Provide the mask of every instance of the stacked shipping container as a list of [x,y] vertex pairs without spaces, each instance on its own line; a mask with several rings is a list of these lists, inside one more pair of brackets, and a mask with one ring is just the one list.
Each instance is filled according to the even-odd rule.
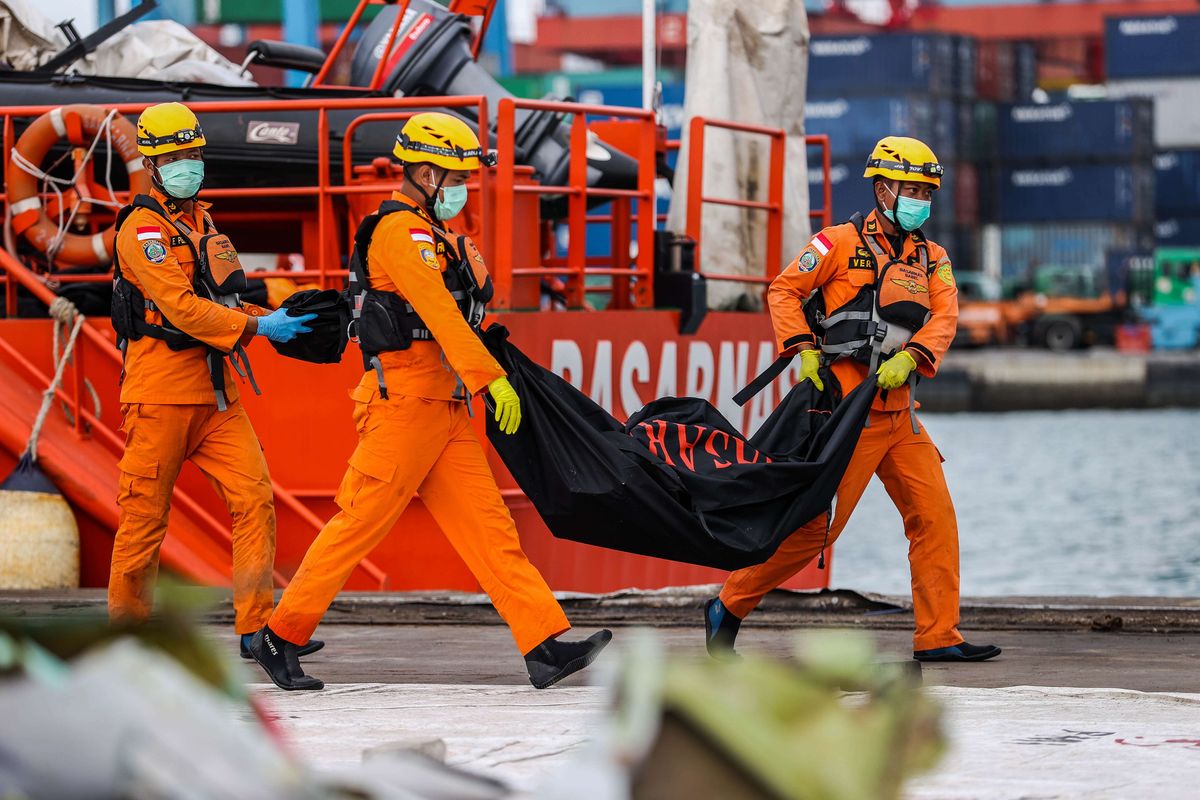
[[1154,141],[1158,151],[1154,163],[1157,185],[1155,206],[1158,242],[1161,246],[1200,247],[1200,15],[1169,15],[1165,16],[1109,19],[1106,24],[1106,62],[1109,97],[1143,96],[1152,98],[1155,109]]
[[[809,134],[829,134],[833,148],[833,211],[835,220],[844,220],[857,211],[865,212],[874,207],[870,183],[862,179],[865,160],[879,138],[891,134],[915,137],[927,142],[949,170],[935,201],[927,233],[955,253],[959,252],[960,226],[974,226],[977,204],[958,191],[962,160],[970,157],[973,144],[972,105],[977,92],[979,66],[975,39],[945,35],[896,33],[818,38],[811,41],[805,126]],[[998,69],[993,58],[987,65],[991,82],[1015,86],[1015,70],[1011,61],[1003,68],[1006,78],[996,76]],[[810,184],[814,193],[819,185],[820,169],[812,169]]]
[[984,267],[990,274],[1010,278],[1031,278],[1034,269],[1044,266],[1080,268],[1103,274],[1107,250],[1148,247],[1154,218],[1153,107],[1144,98],[1119,101],[1060,102],[1045,104],[997,104],[993,132],[979,162],[983,177],[980,198],[984,219],[996,227],[999,248],[992,248]]

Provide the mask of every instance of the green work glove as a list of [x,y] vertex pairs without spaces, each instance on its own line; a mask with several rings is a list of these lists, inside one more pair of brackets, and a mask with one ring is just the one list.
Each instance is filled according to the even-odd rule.
[[801,361],[796,382],[798,384],[810,379],[819,392],[824,390],[823,382],[819,376],[819,371],[821,355],[819,350],[813,349],[809,350],[803,350],[799,353]]
[[488,390],[495,404],[494,418],[503,433],[510,435],[516,432],[521,422],[521,412],[519,399],[514,389],[506,377],[500,377],[488,384]]
[[898,388],[908,380],[910,374],[917,366],[915,359],[905,350],[901,351],[883,363],[877,371],[877,383],[879,387],[886,390]]

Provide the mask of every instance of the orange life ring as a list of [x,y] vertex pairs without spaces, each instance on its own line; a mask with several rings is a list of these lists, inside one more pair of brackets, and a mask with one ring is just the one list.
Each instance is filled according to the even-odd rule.
[[[102,107],[82,104],[59,107],[39,117],[22,134],[13,149],[30,163],[38,166],[57,142],[64,139],[72,146],[87,148],[98,134],[109,112]],[[49,218],[39,195],[39,178],[14,163],[11,157],[6,162],[7,199],[11,210],[13,231],[42,253],[47,253],[59,232],[58,223]],[[52,259],[57,263],[81,267],[107,265],[111,262],[116,233],[114,225],[92,236],[67,232]],[[129,175],[131,194],[149,192],[150,182],[136,144],[136,133],[132,124],[121,115],[114,115],[109,130],[113,150],[124,163]]]

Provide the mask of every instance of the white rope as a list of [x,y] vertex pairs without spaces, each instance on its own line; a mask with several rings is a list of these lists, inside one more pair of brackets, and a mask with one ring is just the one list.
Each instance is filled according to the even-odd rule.
[[28,454],[32,462],[36,462],[38,441],[57,391],[61,385],[65,368],[74,350],[79,333],[86,319],[67,298],[57,297],[50,306],[50,316],[54,319],[55,329],[55,341],[58,341],[58,325],[71,325],[73,321],[71,334],[64,348],[62,358],[57,358],[56,370],[50,385],[44,392],[42,404],[30,434],[30,438],[22,457]]
[[[69,215],[64,221],[63,194],[61,187],[73,187],[77,184],[102,137],[106,143],[106,156],[105,185],[111,197],[116,197],[111,182],[112,158],[112,135],[111,124],[117,113],[114,108],[106,116],[99,127],[86,153],[74,175],[69,179],[57,178],[42,170],[39,165],[33,163],[14,147],[10,155],[14,165],[43,182],[44,187],[52,189],[56,194],[58,213],[58,231],[46,250],[46,255],[52,264],[60,249],[71,224],[84,200],[78,195]],[[96,198],[89,198],[88,202],[113,208],[120,208],[123,203]]]
[[[66,325],[70,324],[71,316],[70,312],[74,312],[74,306],[64,298],[56,298],[55,303],[62,301],[70,306],[70,310],[64,310],[62,305],[59,306],[59,316],[55,316],[55,309],[52,303],[50,314],[54,322],[52,329],[52,355],[56,369],[61,360],[69,364],[73,363],[73,353],[68,353],[65,349],[60,353],[61,334]],[[99,418],[101,414],[101,403],[98,393],[90,380],[85,377],[83,381],[84,388],[88,391],[92,398],[94,410],[94,417]],[[65,418],[71,426],[75,426],[75,418],[67,402],[63,400],[60,405]]]

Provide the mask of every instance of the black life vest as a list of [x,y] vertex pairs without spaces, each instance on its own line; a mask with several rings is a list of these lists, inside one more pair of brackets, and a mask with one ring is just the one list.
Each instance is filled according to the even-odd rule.
[[827,311],[823,294],[816,290],[804,305],[807,320],[817,339],[821,350],[829,361],[851,358],[867,363],[873,373],[881,357],[888,357],[898,352],[929,319],[929,280],[932,270],[926,241],[920,231],[911,233],[916,241],[915,262],[903,261],[886,252],[874,237],[863,236],[863,216],[857,213],[850,218],[862,244],[848,269],[870,270],[872,278],[851,300],[833,311]]
[[[919,231],[911,232],[916,242],[914,264],[894,258],[881,247],[876,238],[864,236],[864,217],[856,212],[849,221],[857,232],[862,246],[849,265],[849,270],[870,270],[871,278],[850,301],[831,312],[826,311],[824,295],[817,289],[804,302],[805,317],[816,338],[827,363],[843,358],[853,358],[869,365],[868,377],[873,376],[882,357],[889,357],[899,351],[930,318],[929,279],[933,271],[924,234]],[[794,354],[781,356],[732,398],[740,405],[744,405],[783,372],[794,358]],[[915,370],[910,377],[910,416],[913,405],[917,375]],[[914,431],[918,429],[912,415]],[[886,258],[882,268],[878,263]]]
[[[127,343],[147,337],[163,341],[174,352],[203,346],[205,352],[218,409],[224,412],[228,404],[223,366],[226,358],[241,377],[247,378],[256,394],[262,394],[255,381],[247,354],[239,342],[228,354],[211,346],[179,329],[123,275],[118,251],[114,248],[113,298],[110,315],[118,340],[118,348],[125,352]],[[160,216],[177,235],[171,237],[170,245],[185,244],[191,250],[194,258],[192,285],[196,295],[231,308],[240,306],[239,293],[247,288],[245,273],[227,237],[216,232],[208,215],[204,214],[203,229],[199,234],[183,220],[174,221],[161,203],[151,196],[140,194],[118,212],[115,225],[118,232],[135,208],[144,208]],[[160,312],[163,321],[160,325],[147,322],[146,312]]]
[[[376,370],[381,398],[389,398],[379,353],[409,349],[414,341],[432,341],[434,337],[411,304],[395,292],[372,289],[369,280],[368,253],[375,230],[385,216],[404,211],[411,211],[423,217],[418,206],[394,200],[386,200],[377,212],[363,219],[355,235],[355,245],[350,258],[348,284],[345,295],[351,311],[349,338],[358,343],[362,352],[365,371]],[[444,284],[470,327],[478,333],[494,291],[491,280],[475,247],[467,237],[461,235],[451,244],[446,232],[432,225],[434,240],[446,254],[448,266],[442,273]]]

